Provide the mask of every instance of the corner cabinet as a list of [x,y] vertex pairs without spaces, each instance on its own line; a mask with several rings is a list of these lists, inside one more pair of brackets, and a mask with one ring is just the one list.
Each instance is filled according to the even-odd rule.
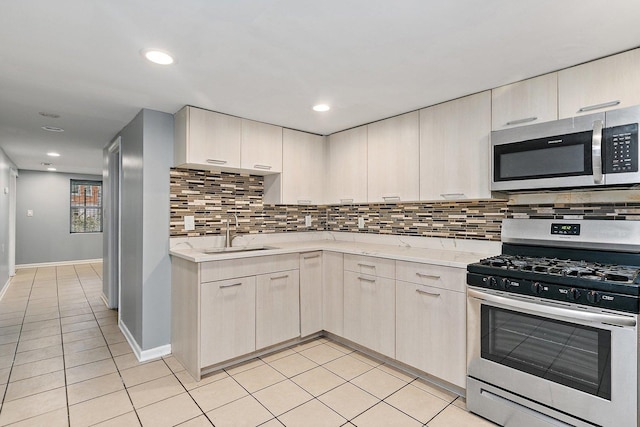
[[322,314],[323,290],[323,255],[322,251],[314,251],[300,254],[300,335],[304,337],[321,332],[323,328]]
[[180,167],[211,168],[229,169],[240,168],[241,142],[242,131],[240,118],[193,107],[186,106],[174,115],[174,165]]
[[489,146],[491,115],[491,95],[490,90],[420,110],[420,200],[469,199],[490,198],[489,181],[490,150]]
[[325,137],[288,129],[283,129],[283,168],[281,178],[281,195],[277,198],[277,188],[265,189],[265,203],[296,204],[320,204],[324,202],[325,162]]
[[558,85],[559,119],[617,108],[622,108],[640,104],[640,48],[629,51],[562,70],[558,72]]
[[367,181],[368,177],[367,168],[367,126],[362,126],[330,135],[327,140],[327,180],[326,203],[333,204],[367,203]]
[[338,336],[344,336],[344,257],[343,253],[323,251],[322,310],[322,315],[323,329]]
[[369,203],[378,202],[396,203],[402,201],[419,201],[419,173],[420,167],[419,114],[415,111],[367,125],[368,137],[367,166],[368,198]]

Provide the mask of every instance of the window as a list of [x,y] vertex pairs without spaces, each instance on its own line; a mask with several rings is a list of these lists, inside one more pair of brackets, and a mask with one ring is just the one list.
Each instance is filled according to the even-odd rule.
[[95,181],[71,180],[70,203],[70,233],[81,233],[102,232],[102,181]]

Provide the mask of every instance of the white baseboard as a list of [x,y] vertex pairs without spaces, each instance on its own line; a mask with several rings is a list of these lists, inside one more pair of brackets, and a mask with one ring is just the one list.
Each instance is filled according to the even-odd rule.
[[11,277],[9,277],[7,281],[0,291],[0,301],[2,300],[6,293],[9,287],[10,281],[11,281]]
[[89,264],[102,262],[104,260],[101,258],[97,259],[77,260],[68,261],[50,262],[42,263],[38,263],[24,264],[16,265],[16,269],[34,268],[45,267],[50,267],[71,265],[84,264]]
[[166,355],[171,354],[171,344],[157,347],[143,351],[128,329],[124,323],[120,321],[119,323],[119,327],[133,351],[135,355],[139,362],[143,362],[157,358]]

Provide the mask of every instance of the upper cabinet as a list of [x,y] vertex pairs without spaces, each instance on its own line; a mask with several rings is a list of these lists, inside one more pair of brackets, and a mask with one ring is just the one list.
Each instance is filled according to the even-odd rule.
[[420,200],[491,198],[489,182],[489,145],[491,114],[491,100],[490,90],[420,110]]
[[492,130],[497,130],[519,126],[555,120],[558,118],[558,73],[548,74],[496,88],[491,91],[492,125]]
[[242,119],[241,162],[241,168],[249,170],[256,170],[256,173],[277,173],[282,171],[282,144],[283,132],[282,127],[245,119]]
[[[324,200],[325,165],[325,137],[288,129],[283,129],[283,163],[280,204],[321,204]],[[270,203],[265,195],[265,202]]]
[[174,165],[179,166],[208,167],[224,169],[229,168],[240,168],[242,126],[240,118],[192,107],[186,106],[175,115],[174,138]]
[[327,142],[327,177],[326,202],[330,204],[367,203],[367,126],[362,126],[330,135]]
[[368,202],[386,202],[391,203],[403,201],[415,201],[419,199],[419,144],[419,113],[415,111],[367,125],[368,137],[367,167],[368,195]]
[[617,108],[621,108],[640,104],[640,49],[636,49],[559,71],[558,75],[559,119]]

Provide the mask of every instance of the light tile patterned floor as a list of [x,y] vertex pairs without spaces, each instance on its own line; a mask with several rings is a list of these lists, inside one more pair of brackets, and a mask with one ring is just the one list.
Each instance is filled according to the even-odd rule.
[[18,270],[0,304],[0,426],[154,426],[250,426],[279,427],[348,426],[369,427],[382,426],[477,427],[494,425],[465,411],[464,400],[448,392],[332,341],[322,338],[210,375],[196,383],[175,358],[169,356],[144,363],[138,362],[117,325],[117,313],[105,307],[101,299],[101,263],[70,266]]

